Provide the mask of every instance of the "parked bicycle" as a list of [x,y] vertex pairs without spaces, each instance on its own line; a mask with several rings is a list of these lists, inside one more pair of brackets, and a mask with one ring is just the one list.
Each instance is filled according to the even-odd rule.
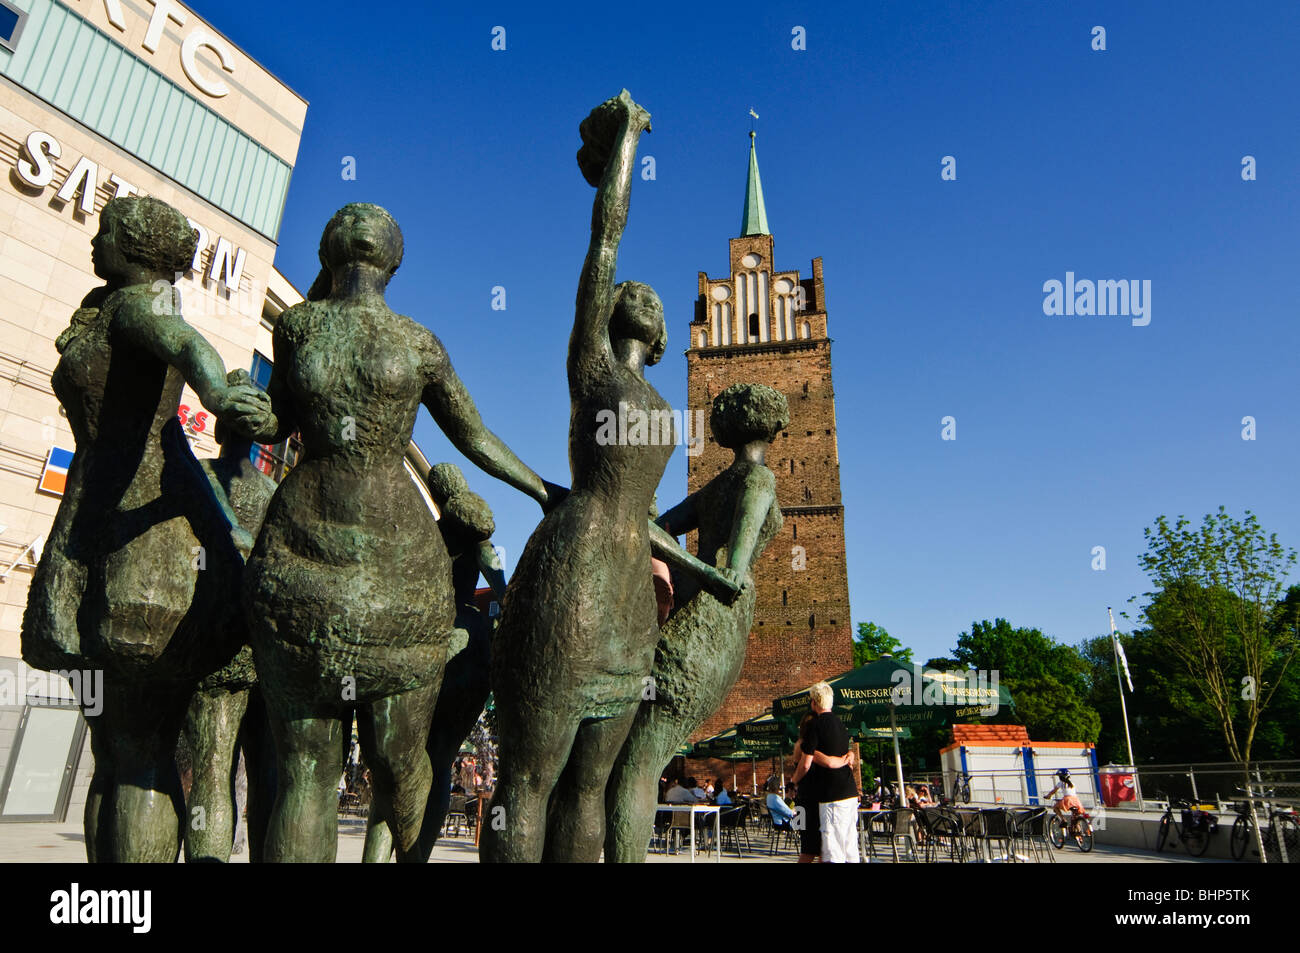
[[1090,817],[1087,812],[1071,806],[1069,822],[1054,813],[1050,819],[1047,831],[1049,840],[1055,849],[1062,849],[1067,839],[1073,840],[1081,852],[1092,852],[1095,841]]
[[[1269,789],[1257,792],[1267,816],[1267,826],[1263,833],[1262,840],[1269,860],[1281,860],[1282,853],[1279,849],[1279,835],[1285,847],[1287,861],[1300,863],[1300,822],[1294,807],[1277,808],[1271,798],[1275,797],[1275,790]],[[1230,838],[1230,849],[1234,860],[1243,860],[1248,848],[1255,840],[1255,822],[1251,815],[1250,800],[1235,801],[1234,808],[1237,815],[1232,828]],[[1237,787],[1238,792],[1245,793],[1245,788]]]
[[[1169,841],[1172,831],[1176,831],[1175,845],[1180,839],[1190,856],[1201,857],[1207,852],[1211,837],[1217,829],[1218,821],[1214,815],[1189,801],[1176,797],[1168,797],[1165,813],[1161,819],[1156,842],[1156,851],[1161,852]],[[1177,819],[1174,814],[1174,807],[1180,808],[1180,814]]]
[[970,779],[968,775],[964,772],[960,772],[954,781],[952,797],[953,801],[958,801],[965,804],[969,804],[971,800]]

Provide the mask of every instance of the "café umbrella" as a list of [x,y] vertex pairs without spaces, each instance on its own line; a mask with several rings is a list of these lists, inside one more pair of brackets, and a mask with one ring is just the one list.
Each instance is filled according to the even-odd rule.
[[[996,677],[991,680],[973,671],[940,671],[902,663],[886,654],[874,661],[827,680],[833,692],[832,709],[849,727],[864,732],[882,729],[892,734],[899,795],[903,794],[905,787],[898,741],[900,729],[948,725],[968,718],[993,716],[1004,708],[1014,708],[1010,693],[999,685]],[[796,738],[800,717],[811,709],[810,688],[776,699],[773,704],[773,717],[785,725],[788,735]]]
[[[741,730],[743,724],[734,726],[719,734],[695,743],[689,756],[693,758],[707,758],[736,762],[747,760],[754,762],[762,759],[779,758],[791,747],[783,735],[772,735],[761,733],[749,736],[749,741]],[[781,770],[784,781],[784,765],[782,760]],[[736,782],[733,775],[733,787]]]

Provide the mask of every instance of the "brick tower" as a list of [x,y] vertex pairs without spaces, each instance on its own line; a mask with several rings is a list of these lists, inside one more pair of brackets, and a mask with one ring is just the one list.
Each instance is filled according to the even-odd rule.
[[[784,519],[783,527],[754,568],[756,607],[743,672],[720,710],[701,727],[692,740],[707,737],[768,710],[773,699],[852,668],[852,643],[832,372],[821,258],[812,259],[810,278],[774,269],[773,238],[768,227],[752,132],[741,236],[730,240],[729,269],[725,277],[711,278],[701,271],[688,352],[688,408],[708,410],[714,397],[732,383],[757,382],[779,389],[788,399],[791,415],[790,427],[774,439],[766,460],[776,476],[778,500]],[[699,455],[688,457],[688,492],[694,492],[732,462],[732,453],[719,447],[710,437]],[[687,546],[698,551],[694,533]]]

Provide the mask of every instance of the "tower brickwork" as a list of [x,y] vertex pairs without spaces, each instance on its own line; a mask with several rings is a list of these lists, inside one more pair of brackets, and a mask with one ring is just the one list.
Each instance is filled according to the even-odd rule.
[[[756,605],[744,669],[724,704],[691,739],[704,738],[766,711],[774,699],[852,667],[852,641],[831,356],[821,258],[812,259],[810,277],[774,268],[773,237],[768,231],[752,144],[742,235],[730,240],[728,273],[715,279],[701,271],[688,352],[688,408],[708,411],[713,398],[732,383],[757,382],[779,389],[789,401],[791,423],[771,444],[766,463],[775,474],[784,527],[755,564]],[[732,453],[718,446],[710,436],[699,454],[688,458],[688,493],[696,491],[731,463]],[[686,545],[697,553],[694,533]]]

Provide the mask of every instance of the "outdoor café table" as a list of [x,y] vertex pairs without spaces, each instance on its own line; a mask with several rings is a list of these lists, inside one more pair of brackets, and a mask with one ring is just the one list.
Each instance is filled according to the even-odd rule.
[[690,827],[691,831],[691,862],[695,863],[696,847],[696,826],[693,819],[696,814],[707,814],[712,813],[714,817],[716,858],[715,863],[721,861],[720,817],[722,806],[713,804],[698,803],[694,804],[668,804],[662,803],[657,805],[657,810],[668,811],[682,811],[689,810],[692,815]]

